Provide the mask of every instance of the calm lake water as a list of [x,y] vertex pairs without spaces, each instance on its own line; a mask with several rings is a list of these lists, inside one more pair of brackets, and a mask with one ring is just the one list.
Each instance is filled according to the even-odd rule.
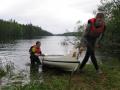
[[[42,37],[39,39],[34,39],[26,40],[28,39],[24,40],[18,40],[14,42],[16,43],[9,44],[11,43],[5,44],[1,44],[0,47],[0,59],[3,60],[9,60],[13,62],[14,62],[15,65],[22,69],[26,68],[25,64],[30,62],[29,55],[29,48],[33,45],[34,45],[36,41],[41,41],[41,45],[42,43],[41,48],[43,53],[49,55],[64,55],[69,53],[69,52],[73,47],[73,45],[72,44],[66,45],[62,45],[61,43],[67,38],[63,36],[45,36],[47,37]],[[71,40],[73,40],[74,37],[66,37],[69,38]]]
[[[13,63],[14,68],[12,72],[14,71],[20,73],[27,74],[24,76],[23,74],[23,78],[25,79],[21,79],[27,81],[28,79],[28,83],[31,77],[29,76],[32,76],[30,70],[31,72],[30,68],[31,69],[30,65],[26,65],[29,63],[30,63],[29,54],[29,48],[33,45],[34,45],[36,41],[41,41],[41,48],[43,53],[49,55],[63,55],[67,54],[73,49],[73,45],[72,44],[64,45],[61,43],[63,42],[67,39],[70,39],[72,42],[74,39],[74,37],[70,37],[58,36],[45,36],[47,37],[42,37],[38,39],[30,39],[16,40],[15,42],[11,43],[4,44],[0,44],[0,63],[1,61],[4,65],[4,62],[9,62],[9,61]],[[8,83],[8,80],[10,83],[10,78],[8,78],[12,76],[8,75],[4,78],[3,78],[2,82],[3,84]],[[41,70],[39,70],[39,72],[38,74],[43,71]],[[38,68],[40,69],[42,68]],[[34,71],[33,73],[35,73]],[[17,80],[16,78],[15,80]]]

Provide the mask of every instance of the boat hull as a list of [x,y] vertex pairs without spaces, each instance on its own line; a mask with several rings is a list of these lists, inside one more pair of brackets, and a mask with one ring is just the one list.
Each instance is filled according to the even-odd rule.
[[61,69],[65,71],[75,71],[78,67],[80,63],[75,57],[63,56],[45,56],[42,63],[43,63],[43,65],[48,67],[52,67],[55,68],[53,67]]

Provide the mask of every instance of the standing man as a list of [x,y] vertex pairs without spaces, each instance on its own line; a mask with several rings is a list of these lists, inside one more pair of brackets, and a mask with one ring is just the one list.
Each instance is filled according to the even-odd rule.
[[36,45],[31,46],[30,50],[29,48],[30,55],[31,65],[35,65],[35,63],[39,65],[41,64],[39,57],[40,56],[42,55],[41,48],[40,49],[41,43],[42,42],[38,41],[37,40]]
[[104,14],[102,13],[97,13],[96,17],[88,20],[88,24],[84,34],[81,41],[87,48],[87,50],[84,58],[80,66],[80,72],[84,71],[82,70],[89,58],[90,57],[93,64],[97,72],[98,73],[102,73],[102,72],[99,67],[97,63],[96,57],[95,56],[95,44],[98,44],[96,46],[99,47],[100,47],[100,42],[103,37],[105,29]]

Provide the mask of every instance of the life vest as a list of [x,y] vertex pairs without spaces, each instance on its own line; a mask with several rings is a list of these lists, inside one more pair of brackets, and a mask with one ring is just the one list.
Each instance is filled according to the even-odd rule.
[[105,28],[104,30],[105,26],[105,22],[102,20],[101,19],[99,27],[96,27],[95,25],[96,19],[94,18],[90,19],[87,21],[91,23],[91,25],[89,35],[89,36],[94,37],[99,37],[100,34],[104,32]]
[[36,47],[36,45],[35,45],[31,47],[29,51],[30,53],[34,53],[41,54],[41,48]]

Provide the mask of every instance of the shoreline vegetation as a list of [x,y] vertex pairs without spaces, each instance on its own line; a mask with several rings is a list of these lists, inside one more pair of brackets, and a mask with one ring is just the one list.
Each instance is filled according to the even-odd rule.
[[67,33],[59,34],[55,34],[55,36],[81,36],[82,35],[82,31],[81,33],[79,32],[65,32]]
[[[1,86],[1,90],[119,90],[120,88],[120,76],[119,78],[120,72],[120,64],[119,66],[120,61],[117,59],[109,58],[104,59],[106,58],[102,59],[102,61],[103,64],[100,65],[102,70],[103,70],[103,74],[97,74],[93,66],[89,64],[90,65],[86,65],[85,69],[85,73],[74,72],[71,77],[71,72],[68,72],[60,71],[56,69],[51,69],[49,70],[43,69],[43,73],[42,73],[44,81],[43,82],[35,81],[38,79],[34,80],[33,80],[29,83],[25,85],[23,85],[19,83],[12,83],[11,85]],[[1,78],[1,73],[0,76]],[[7,72],[6,73],[7,75]]]

